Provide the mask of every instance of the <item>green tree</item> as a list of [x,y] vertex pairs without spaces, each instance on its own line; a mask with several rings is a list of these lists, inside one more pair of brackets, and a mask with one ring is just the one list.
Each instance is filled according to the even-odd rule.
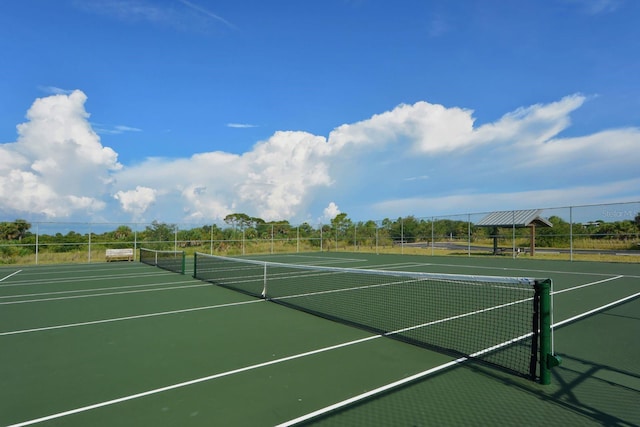
[[211,225],[206,225],[202,226],[199,230],[199,236],[200,240],[209,240],[211,239],[215,240],[219,240],[223,238],[223,230],[215,224]]
[[119,240],[129,240],[132,235],[133,235],[133,231],[130,227],[125,225],[120,225],[113,233],[113,235],[114,239]]
[[250,227],[254,228],[261,224],[266,223],[262,218],[252,217],[246,214],[242,213],[234,213],[228,215],[224,218],[224,222],[231,226],[240,228],[245,229]]
[[[338,242],[344,239],[352,225],[352,221],[348,217],[348,213],[341,213],[332,218],[329,226],[323,226],[323,237],[329,240],[333,240],[336,248],[338,247]],[[351,233],[351,237],[354,235]]]
[[174,242],[175,233],[177,226],[173,224],[168,224],[159,222],[154,220],[151,225],[145,228],[145,236],[146,240],[157,243]]
[[16,235],[17,235],[17,230],[14,222],[1,222],[0,225],[0,240],[14,240]]
[[12,222],[4,222],[0,223],[0,239],[5,240],[16,240],[21,241],[26,236],[28,231],[32,225],[25,220],[21,219],[17,219]]
[[224,218],[224,222],[231,226],[235,228],[239,227],[244,228],[251,223],[251,218],[247,214],[241,213],[234,213],[228,215]]
[[299,226],[298,230],[300,237],[309,237],[314,235],[316,231],[315,230],[311,225],[306,222],[305,222]]
[[31,227],[31,224],[29,223],[25,220],[21,219],[17,219],[15,222],[16,226],[18,230],[18,240],[21,241],[26,236],[27,232]]
[[239,228],[243,233],[246,239],[253,239],[257,237],[261,237],[266,238],[267,233],[265,227],[264,228],[265,222],[262,218],[252,217],[243,213],[235,213],[227,215],[223,221],[233,228],[229,231],[224,234],[235,237],[236,232]]
[[418,220],[413,216],[409,216],[401,219],[401,226],[403,234],[404,241],[411,243],[416,241],[418,237],[420,230],[420,224]]
[[352,221],[348,218],[348,214],[343,212],[335,216],[331,221],[331,227],[334,232],[339,236],[343,236],[352,225]]
[[569,223],[557,216],[551,216],[548,220],[552,223],[553,227],[536,227],[536,245],[542,247],[567,247],[570,243],[571,228]]
[[389,232],[390,237],[392,238],[394,242],[399,242],[403,241],[409,243],[424,239],[424,230],[425,226],[424,221],[418,220],[413,216],[401,217],[395,221],[391,222],[387,220],[383,221],[383,225]]

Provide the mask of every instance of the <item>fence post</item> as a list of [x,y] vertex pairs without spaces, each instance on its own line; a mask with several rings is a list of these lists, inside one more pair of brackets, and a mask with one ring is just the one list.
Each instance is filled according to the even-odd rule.
[[39,246],[39,224],[36,224],[36,239],[35,258],[35,262],[37,266],[38,264]]
[[573,261],[573,207],[571,206],[569,207],[570,219],[570,232],[569,230],[570,238],[570,261]]
[[404,252],[404,223],[403,218],[400,218],[401,222],[401,253],[403,256]]
[[468,217],[468,256],[471,257],[471,215],[469,212]]
[[89,229],[88,244],[88,263],[91,263],[91,240],[92,230],[91,225],[89,225]]
[[512,258],[515,259],[516,257],[516,228],[515,215],[515,211],[516,210],[512,211]]

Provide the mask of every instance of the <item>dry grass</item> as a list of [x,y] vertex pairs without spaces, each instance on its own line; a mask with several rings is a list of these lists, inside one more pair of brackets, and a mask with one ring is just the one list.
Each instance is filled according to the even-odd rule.
[[[627,250],[634,245],[628,243],[613,241],[599,241],[596,249],[593,239],[588,239],[574,241],[574,250],[590,250],[590,253],[574,253],[572,258],[567,248],[559,248],[557,253],[536,252],[535,259],[561,260],[578,260],[583,261],[640,263],[640,250],[634,252],[630,255],[622,255],[599,253],[599,251]],[[22,265],[43,264],[62,264],[100,262],[106,261],[104,248],[92,249],[90,253],[84,248],[76,251],[66,252],[57,252],[41,251],[38,255],[32,254],[25,255],[13,254],[0,257],[0,264]],[[320,248],[303,241],[298,244],[294,241],[277,241],[272,243],[268,241],[248,242],[243,245],[232,245],[214,246],[213,254],[235,256],[248,255],[305,252],[319,252]],[[381,246],[369,245],[356,246],[340,244],[336,250],[335,243],[328,242],[323,245],[323,252],[350,252],[439,256],[470,256],[466,249],[447,250],[439,248],[390,245]],[[493,243],[481,242],[474,242],[473,246],[483,246],[487,248],[486,253],[481,251],[472,251],[471,256],[487,256],[491,251]],[[211,245],[196,247],[190,247],[184,249],[188,256],[192,256],[195,251],[211,253]],[[518,247],[527,247],[528,242],[516,242]],[[530,254],[519,254],[519,257],[530,258]],[[512,257],[511,253],[507,252],[501,257]]]

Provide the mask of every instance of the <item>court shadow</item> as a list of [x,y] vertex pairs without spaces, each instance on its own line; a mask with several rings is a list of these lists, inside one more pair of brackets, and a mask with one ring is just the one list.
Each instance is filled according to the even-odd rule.
[[565,354],[561,366],[553,369],[553,384],[545,386],[514,376],[481,363],[469,362],[449,370],[310,421],[302,425],[353,426],[436,426],[483,425],[556,426],[581,425],[640,426],[640,374],[617,369]]
[[557,384],[558,390],[545,398],[554,403],[580,413],[593,420],[608,426],[625,426],[640,425],[640,373],[627,371],[604,365],[569,355],[563,355],[563,364],[553,370],[553,381]]
[[640,426],[640,368],[637,337],[639,299],[607,309],[556,330],[556,338],[567,351],[558,353],[563,363],[552,370],[552,381],[550,385],[543,385],[489,366],[479,361],[469,361],[402,387],[374,397],[310,422],[305,425],[350,426],[449,426],[472,425],[564,426]]

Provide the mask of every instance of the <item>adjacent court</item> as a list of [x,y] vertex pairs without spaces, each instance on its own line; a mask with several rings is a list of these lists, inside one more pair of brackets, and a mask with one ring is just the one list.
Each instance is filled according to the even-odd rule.
[[[448,338],[432,348],[419,345],[412,331],[401,341],[361,327],[361,317],[375,309],[376,300],[371,297],[331,315],[342,320],[348,313],[350,325],[320,317],[216,284],[193,278],[193,258],[187,258],[185,275],[134,262],[120,262],[50,266],[8,267],[0,268],[0,425],[134,426],[289,425],[457,425],[473,423],[535,425],[640,425],[640,397],[640,266],[636,264],[569,262],[483,257],[448,257],[379,255],[364,253],[312,253],[253,257],[261,261],[326,267],[524,278],[548,278],[553,280],[553,345],[563,364],[552,369],[550,386],[488,360],[461,357],[440,349],[453,347]],[[333,308],[332,295],[330,269],[302,273],[277,272],[305,295],[322,292],[323,304]],[[261,292],[269,280],[253,269],[233,268],[235,282]],[[467,301],[458,317],[469,318],[494,312],[474,309]],[[367,296],[385,292],[386,284],[376,284],[367,286]],[[496,331],[510,325],[510,320],[497,318]],[[437,296],[456,302],[456,293]],[[440,324],[438,319],[428,321],[430,330]]]

